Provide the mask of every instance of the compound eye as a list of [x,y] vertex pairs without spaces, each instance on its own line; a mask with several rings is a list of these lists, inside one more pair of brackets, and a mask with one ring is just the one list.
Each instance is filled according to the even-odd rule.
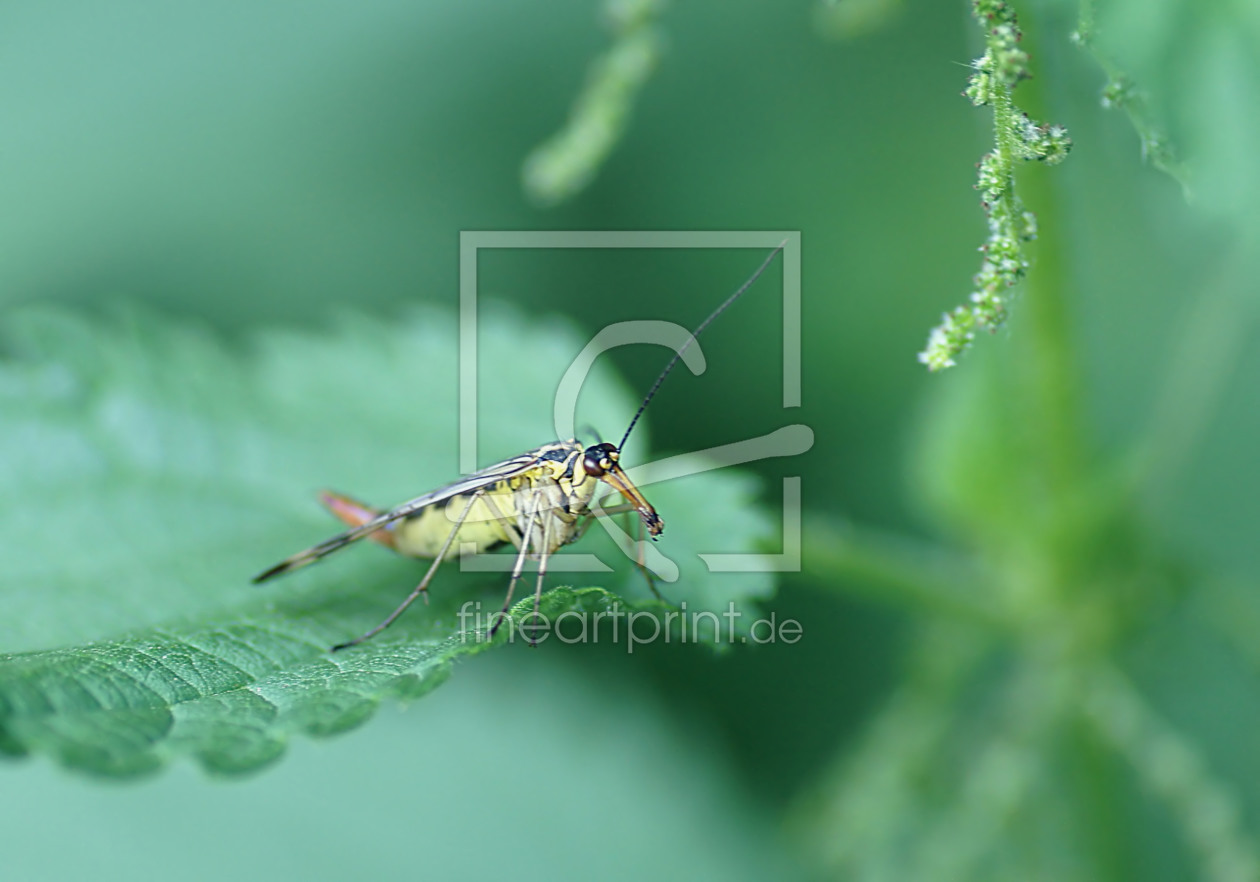
[[619,457],[619,452],[613,444],[604,442],[590,447],[585,450],[583,462],[584,470],[588,475],[598,478],[602,477],[614,469]]
[[610,461],[605,457],[601,458],[594,454],[588,452],[584,458],[583,465],[585,473],[590,476],[598,478],[606,474],[611,465]]

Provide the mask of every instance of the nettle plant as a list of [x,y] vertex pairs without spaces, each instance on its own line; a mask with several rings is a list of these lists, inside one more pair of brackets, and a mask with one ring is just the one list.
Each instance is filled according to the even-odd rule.
[[[1155,799],[1201,879],[1257,879],[1260,859],[1245,820],[1246,789],[1218,771],[1205,734],[1170,721],[1128,663],[1134,642],[1162,622],[1195,619],[1201,641],[1231,645],[1254,664],[1260,614],[1249,590],[1187,565],[1147,516],[1142,500],[1184,467],[1207,398],[1233,364],[1216,340],[1234,340],[1230,309],[1209,310],[1204,331],[1184,334],[1186,379],[1168,383],[1146,434],[1106,460],[1089,433],[1080,355],[1071,339],[1062,210],[1044,174],[1020,176],[1020,165],[1060,163],[1072,145],[1064,127],[1031,118],[1015,102],[1041,107],[1035,55],[1010,3],[979,0],[972,6],[985,43],[964,94],[993,113],[994,148],[979,162],[977,186],[990,228],[969,301],[946,314],[919,358],[933,372],[953,365],[979,331],[1002,328],[1016,290],[1023,291],[1010,346],[977,353],[937,383],[910,482],[942,538],[934,545],[841,522],[833,510],[805,514],[805,581],[898,605],[914,623],[911,651],[891,696],[796,805],[792,825],[818,864],[847,878],[1099,878],[1081,867],[1137,868],[1093,835],[1133,820],[1095,771]],[[413,569],[396,560],[362,571],[346,560],[298,575],[284,595],[259,595],[246,580],[279,551],[304,546],[327,525],[309,502],[311,476],[389,503],[402,473],[424,489],[451,477],[436,470],[451,457],[438,439],[413,432],[414,389],[426,389],[426,409],[454,421],[454,317],[423,312],[393,322],[346,318],[333,333],[260,332],[244,355],[196,328],[129,314],[104,330],[60,313],[30,311],[4,322],[0,390],[3,499],[36,498],[59,512],[55,530],[28,508],[5,509],[0,539],[25,553],[6,556],[7,599],[0,644],[26,650],[0,656],[0,753],[43,753],[97,775],[134,776],[186,755],[218,774],[248,773],[280,757],[293,734],[327,735],[363,722],[383,699],[420,695],[444,679],[457,659],[492,647],[457,630],[462,593],[450,582],[381,638],[335,656],[327,648],[374,625]],[[616,145],[661,54],[662,0],[608,0],[612,45],[594,63],[566,124],[523,162],[523,189],[539,204],[554,204],[581,192]],[[517,378],[511,389],[487,388],[485,431],[514,453],[547,438],[548,390],[581,343],[566,330],[507,316],[484,326],[489,373]],[[682,488],[658,487],[652,501],[669,517],[692,524],[690,547],[671,536],[680,560],[715,546],[754,549],[775,531],[745,478],[717,470]],[[1128,114],[1147,160],[1185,186],[1188,178],[1135,82],[1098,49],[1091,3],[1083,3],[1074,40],[1106,75],[1103,102]],[[684,573],[670,599],[707,609],[765,600],[762,580],[716,586],[701,573]],[[622,583],[550,590],[542,611],[604,611],[634,589]],[[819,7],[819,19],[839,33],[889,21],[894,0],[843,1]],[[605,376],[592,383],[605,425],[621,425],[639,398]],[[171,596],[176,571],[185,608],[177,621],[154,615]],[[1255,165],[1245,137],[1235,175]],[[1031,252],[1039,225],[1056,246]],[[1234,679],[1252,687],[1255,673],[1240,663]],[[534,608],[529,598],[511,610],[520,619]],[[1224,77],[1198,93],[1206,104]],[[1238,278],[1256,277],[1245,257]]]
[[[1037,217],[1026,209],[1016,190],[1016,168],[1029,160],[1052,166],[1063,162],[1073,146],[1065,126],[1035,120],[1015,103],[1016,87],[1033,77],[1030,55],[1022,46],[1023,38],[1013,6],[1003,0],[973,0],[973,14],[984,30],[985,53],[971,63],[974,70],[964,94],[976,107],[989,107],[993,115],[994,148],[978,162],[977,186],[990,234],[979,250],[984,255],[967,302],[942,315],[942,322],[932,330],[919,359],[932,372],[955,366],[955,359],[970,346],[978,330],[994,333],[1006,323],[1012,296],[1030,268],[1024,245],[1037,237]],[[1104,107],[1124,110],[1141,140],[1142,156],[1149,164],[1176,179],[1189,199],[1189,176],[1162,128],[1153,121],[1143,92],[1120,67],[1096,47],[1093,1],[1082,0],[1077,27],[1071,40],[1089,52],[1108,77],[1100,97]]]
[[[1248,822],[1255,788],[1222,770],[1241,761],[1220,746],[1241,695],[1255,695],[1255,590],[1186,561],[1162,522],[1172,476],[1188,470],[1187,456],[1203,429],[1206,407],[1238,361],[1240,345],[1232,327],[1248,317],[1234,288],[1254,270],[1255,221],[1234,208],[1238,239],[1222,284],[1203,286],[1199,326],[1182,336],[1148,422],[1120,449],[1103,450],[1090,428],[1083,362],[1070,319],[1072,291],[1062,199],[1042,173],[1020,177],[1024,197],[1042,213],[1035,220],[1015,188],[1021,162],[1059,163],[1072,146],[1064,127],[1034,120],[1016,106],[1016,94],[1039,106],[1035,59],[1010,2],[976,0],[972,9],[986,41],[964,94],[994,114],[994,149],[980,161],[977,185],[990,229],[969,301],[946,314],[918,358],[934,373],[953,365],[979,331],[1003,327],[1016,289],[1022,291],[1018,322],[1001,352],[978,353],[934,390],[914,469],[913,492],[949,542],[934,545],[822,519],[812,523],[811,561],[841,584],[879,586],[865,594],[896,603],[920,622],[902,679],[857,745],[841,750],[827,776],[798,802],[794,825],[820,864],[847,878],[1136,878],[1171,854],[1187,877],[1217,880],[1260,879],[1260,851]],[[1085,2],[1073,38],[1107,74],[1101,103],[1128,113],[1146,161],[1187,188],[1187,174],[1133,79],[1097,49],[1092,4]],[[1232,656],[1213,669],[1220,678],[1177,706],[1171,669],[1227,648]],[[1030,255],[1039,224],[1055,241]],[[1214,33],[1213,54],[1234,45]]]

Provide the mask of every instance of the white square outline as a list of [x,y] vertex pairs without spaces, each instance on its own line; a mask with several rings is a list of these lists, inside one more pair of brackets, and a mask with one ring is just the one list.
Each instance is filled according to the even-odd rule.
[[[477,259],[480,249],[670,248],[745,249],[769,250],[783,244],[783,408],[788,409],[801,405],[801,232],[797,231],[610,231],[464,230],[460,232],[459,261],[460,290],[458,358],[459,385],[458,398],[459,420],[458,465],[462,475],[478,470],[476,389],[477,385]],[[795,572],[800,570],[802,513],[799,475],[783,478],[783,551],[779,553],[698,554],[711,572]],[[553,570],[571,569],[592,570],[588,560],[574,567],[552,565]],[[599,563],[593,571],[610,570],[592,555],[572,555]],[[467,566],[461,556],[461,569],[479,570],[478,565]]]

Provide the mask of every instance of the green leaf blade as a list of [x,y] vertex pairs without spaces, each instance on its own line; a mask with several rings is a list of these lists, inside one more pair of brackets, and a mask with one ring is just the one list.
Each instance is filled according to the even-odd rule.
[[[415,604],[387,633],[351,650],[330,654],[329,647],[366,631],[397,605],[428,566],[365,543],[275,583],[249,585],[252,574],[339,529],[312,499],[321,486],[348,492],[383,508],[456,477],[456,326],[450,314],[419,311],[393,323],[343,316],[334,333],[273,332],[235,350],[203,331],[136,314],[103,329],[65,313],[28,309],[0,325],[0,414],[4,419],[0,552],[10,576],[0,588],[0,693],[0,752],[14,756],[41,752],[72,768],[117,778],[152,773],[182,755],[220,776],[248,773],[279,760],[293,735],[325,737],[366,722],[382,700],[419,697],[447,678],[456,659],[512,640],[484,641],[459,612],[473,603],[486,616],[498,609],[507,580],[504,573],[461,573],[458,561],[444,567],[431,587],[431,604]],[[771,539],[768,518],[753,506],[748,479],[711,471],[648,489],[671,526],[660,546],[683,573],[666,595],[696,608],[742,607],[772,589],[771,577],[710,576],[696,553],[749,551]],[[558,322],[529,325],[513,314],[488,310],[479,328],[483,386],[478,413],[486,461],[549,441],[553,389],[584,341]],[[540,611],[553,618],[566,611],[657,609],[641,576],[596,526],[573,550],[597,554],[614,572],[553,572]],[[583,393],[580,415],[611,435],[633,413],[635,398],[598,367]],[[514,623],[533,613],[532,575],[522,583]]]

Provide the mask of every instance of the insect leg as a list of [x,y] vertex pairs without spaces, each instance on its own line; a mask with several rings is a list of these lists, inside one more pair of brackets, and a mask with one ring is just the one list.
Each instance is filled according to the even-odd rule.
[[[659,600],[668,604],[673,605],[660,593],[650,569],[646,566],[644,527],[641,517],[632,517],[636,525],[635,534],[635,545],[636,553],[634,559],[635,565],[643,575],[653,595]],[[637,507],[628,503],[600,509],[600,513],[604,515],[622,515],[626,516],[622,521],[622,528],[629,536],[630,530],[627,521],[631,519],[631,513],[638,513]],[[582,527],[583,533],[589,525],[589,523]]]
[[[672,605],[661,593],[657,587],[654,577],[646,564],[646,557],[645,553],[646,543],[644,532],[644,524],[641,517],[632,517],[635,524],[635,542],[636,554],[634,560],[636,566],[646,580],[650,590],[657,600]],[[626,518],[631,517],[627,511]]]
[[553,522],[551,518],[547,518],[544,522],[542,531],[543,535],[539,564],[534,602],[534,616],[535,632],[531,632],[530,641],[531,647],[537,647],[536,630],[538,623],[540,603],[551,547],[551,526]]
[[575,542],[582,537],[592,524],[597,521],[600,516],[608,516],[638,511],[635,505],[628,503],[624,503],[609,507],[600,506],[587,513],[586,518],[579,526],[574,538],[569,542]]
[[[524,562],[529,553],[529,549],[535,527],[537,512],[537,506],[525,512],[526,520],[526,527],[509,582],[507,593],[502,607],[497,615],[488,635],[492,639],[506,617],[516,585],[523,569]],[[536,493],[531,503],[538,498]]]
[[454,522],[452,528],[425,575],[410,595],[387,617],[379,624],[356,639],[332,647],[333,652],[356,645],[373,637],[391,625],[410,605],[419,596],[426,593],[428,586],[448,552],[454,540],[476,500],[484,495],[485,490],[478,490],[469,495],[468,501]]

